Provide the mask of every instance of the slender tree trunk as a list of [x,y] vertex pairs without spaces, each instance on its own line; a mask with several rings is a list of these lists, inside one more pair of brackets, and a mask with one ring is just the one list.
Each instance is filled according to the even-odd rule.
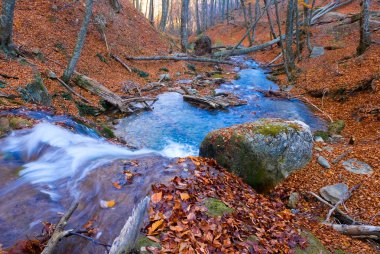
[[226,0],[226,12],[227,24],[229,24],[229,20],[230,16],[229,18],[230,4],[230,0]]
[[90,22],[92,14],[93,4],[94,0],[87,0],[86,3],[86,10],[85,15],[80,32],[79,31],[77,42],[71,59],[62,77],[62,79],[65,83],[69,83],[78,61],[84,44],[87,33],[88,26]]
[[181,38],[181,48],[183,52],[185,52],[187,51],[188,41],[188,14],[189,4],[189,0],[182,0],[181,9],[181,28],[180,32]]
[[[257,23],[258,20],[261,15],[260,3],[259,0],[256,0],[255,5],[255,22]],[[254,25],[256,26],[252,29],[252,44],[255,41],[256,27],[258,25]]]
[[294,6],[295,2],[294,0],[290,0],[288,1],[287,12],[286,24],[285,39],[285,45],[286,43],[285,49],[287,64],[289,68],[290,73],[294,68],[295,67],[294,62],[294,56],[292,48],[293,38],[294,17]]
[[154,25],[154,0],[150,0],[149,9],[149,21],[153,27]]
[[294,11],[295,13],[294,15],[295,17],[296,36],[296,54],[298,59],[300,60],[301,58],[301,52],[300,37],[299,20],[299,14],[298,5],[296,1]]
[[215,11],[214,3],[215,5],[215,0],[210,0],[210,14],[209,25],[212,26],[214,25]]
[[118,14],[120,12],[122,7],[119,1],[117,0],[110,0],[110,3],[111,5]]
[[202,0],[202,29],[204,32],[207,28],[207,17],[208,13],[207,8],[207,0]]
[[0,19],[0,49],[7,53],[12,54],[16,52],[14,52],[13,37],[13,22],[14,18],[15,0],[2,0],[2,7]]
[[264,0],[264,2],[265,6],[269,6],[266,8],[266,12],[267,16],[270,29],[271,38],[272,36],[275,40],[277,38],[273,25],[272,16],[271,18],[270,9],[270,5],[272,4],[272,0]]
[[169,1],[167,0],[162,0],[162,11],[160,23],[160,27],[162,31],[165,31],[166,30],[166,26],[168,14],[169,6]]
[[359,45],[357,49],[357,54],[360,55],[364,53],[367,48],[371,45],[371,36],[369,24],[369,10],[370,0],[363,0],[361,4],[361,8],[362,8],[361,12],[360,27],[360,38]]
[[[245,23],[246,29],[248,30],[250,26],[251,23],[247,16],[247,13],[245,5],[245,0],[240,0],[241,4],[242,12],[243,10],[243,15]],[[249,42],[249,46],[252,46],[253,42],[252,44],[252,38],[249,34],[248,38]]]
[[292,80],[291,79],[291,75],[289,71],[288,63],[286,59],[286,55],[284,47],[283,38],[282,40],[281,24],[278,7],[278,4],[276,0],[274,1],[275,5],[275,8],[276,18],[278,29],[280,41],[280,43],[282,54],[284,60],[284,64],[286,75],[287,73],[288,81]]
[[202,31],[201,30],[200,20],[199,9],[199,0],[196,0],[195,3],[195,7],[196,23],[196,32],[198,35],[201,34]]
[[225,8],[226,4],[226,0],[222,0],[222,14],[221,12],[222,17],[222,21],[226,20],[225,19],[225,13],[226,9]]

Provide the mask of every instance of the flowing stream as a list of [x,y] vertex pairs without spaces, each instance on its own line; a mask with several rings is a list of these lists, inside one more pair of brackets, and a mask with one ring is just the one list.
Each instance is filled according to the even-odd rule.
[[[284,100],[267,98],[254,89],[271,90],[278,89],[277,85],[266,78],[265,70],[259,69],[254,61],[244,61],[250,67],[239,71],[240,79],[222,85],[219,90],[234,93],[248,101],[247,105],[231,108],[226,111],[209,111],[195,107],[182,100],[182,95],[175,93],[162,93],[151,111],[123,119],[117,127],[117,134],[139,149],[132,150],[106,141],[98,136],[95,132],[65,116],[55,116],[40,112],[20,111],[16,114],[25,114],[42,122],[32,128],[16,131],[0,140],[0,233],[0,243],[5,247],[11,246],[18,240],[38,235],[41,231],[43,220],[55,223],[59,220],[59,213],[64,213],[73,200],[80,200],[80,205],[70,220],[68,228],[80,229],[89,221],[98,229],[94,237],[99,241],[111,244],[132,212],[133,208],[149,193],[152,184],[167,181],[176,175],[186,176],[185,166],[173,163],[173,158],[191,155],[197,155],[199,144],[208,132],[212,130],[265,117],[275,117],[301,120],[310,125],[312,129],[323,128],[323,122],[315,116],[306,105],[296,100]],[[73,237],[64,240],[59,253],[104,253],[104,248],[81,238]],[[115,200],[116,204],[113,208],[101,208],[100,204],[103,200]],[[126,181],[123,172],[138,173],[131,181]],[[120,190],[113,187],[114,182],[124,183]],[[71,127],[73,132],[55,124],[62,123]],[[235,61],[243,61],[240,57]]]

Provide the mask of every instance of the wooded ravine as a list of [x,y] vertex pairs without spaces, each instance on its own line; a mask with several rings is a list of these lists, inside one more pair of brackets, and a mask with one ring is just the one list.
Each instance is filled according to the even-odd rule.
[[380,253],[380,2],[367,0],[127,0],[1,0],[0,8],[0,253],[111,253],[298,253],[319,254]]

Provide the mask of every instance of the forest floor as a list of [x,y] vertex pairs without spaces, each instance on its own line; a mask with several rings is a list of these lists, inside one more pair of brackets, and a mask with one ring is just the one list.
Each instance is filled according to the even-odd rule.
[[[342,25],[340,20],[329,23],[317,25],[312,28],[312,44],[325,47],[325,54],[317,58],[308,58],[306,49],[297,65],[298,71],[295,86],[291,91],[294,96],[303,95],[325,113],[315,112],[322,117],[328,115],[334,120],[344,120],[345,127],[342,133],[343,139],[336,143],[321,143],[316,145],[323,151],[315,151],[312,162],[303,169],[293,174],[278,187],[273,195],[286,202],[291,192],[303,193],[297,207],[305,217],[300,216],[297,223],[314,233],[330,251],[342,250],[346,253],[374,253],[378,251],[369,243],[344,236],[321,224],[317,218],[325,218],[329,209],[306,194],[307,190],[318,193],[320,188],[326,185],[343,182],[352,187],[357,184],[362,184],[345,204],[349,214],[356,219],[380,227],[380,45],[374,43],[362,56],[355,56],[359,36],[358,23]],[[0,56],[0,74],[17,77],[12,79],[0,75],[0,80],[3,84],[0,92],[8,94],[18,95],[17,89],[33,81],[35,75],[41,75],[49,93],[53,96],[51,108],[58,114],[78,115],[79,111],[74,100],[68,99],[66,90],[58,82],[47,77],[48,70],[53,70],[58,76],[62,74],[76,41],[76,36],[81,24],[84,8],[81,1],[32,1],[21,0],[17,2],[15,21],[15,44],[28,53],[27,61],[8,59],[3,55]],[[128,71],[110,57],[100,31],[96,23],[91,23],[85,47],[76,70],[97,80],[114,92],[128,96],[123,89],[126,81],[133,81],[141,86],[159,80],[160,74],[169,73],[174,79],[191,79],[195,76],[186,62],[125,62],[142,71],[147,72],[148,76]],[[180,52],[176,40],[154,29],[142,15],[133,9],[127,0],[120,0],[124,7],[120,14],[115,14],[106,0],[102,0],[95,6],[94,17],[102,15],[107,19],[106,36],[111,52],[121,58],[125,55],[167,55],[173,52]],[[213,27],[205,33],[212,38],[214,44],[233,45],[242,37],[244,30],[241,15],[237,14],[230,24],[220,24]],[[317,155],[322,155],[330,162],[346,150],[352,150],[347,158],[356,158],[372,166],[374,173],[368,176],[356,175],[347,172],[340,163],[332,165],[332,169],[325,169],[316,162]],[[264,63],[271,61],[280,53],[280,48],[276,46],[251,55],[256,61]],[[26,103],[19,98],[8,100],[0,97],[0,109],[18,108],[22,106],[32,109],[41,108],[31,104]],[[258,26],[256,44],[270,40],[267,20],[263,19]],[[335,11],[345,14],[359,13],[359,2],[354,2]],[[81,89],[73,88],[93,103],[99,106],[99,98]],[[213,70],[213,64],[193,64],[199,73]],[[373,78],[372,85],[363,89],[356,88]],[[277,81],[286,86],[286,75],[279,75]],[[310,91],[322,92],[323,96],[317,98],[310,95]],[[373,40],[380,41],[380,30],[373,34]],[[380,3],[373,1],[372,8],[380,11]],[[96,118],[88,117],[96,121],[108,120],[106,116]],[[148,95],[156,95],[168,89],[164,88]],[[224,66],[228,73],[230,67]],[[354,140],[353,144],[349,144],[349,140]]]

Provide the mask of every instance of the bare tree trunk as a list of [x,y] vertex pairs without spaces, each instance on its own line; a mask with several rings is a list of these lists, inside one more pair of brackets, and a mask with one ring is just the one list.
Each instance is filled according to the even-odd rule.
[[363,0],[361,4],[362,10],[361,9],[360,29],[360,38],[359,45],[357,49],[357,54],[360,55],[364,53],[366,49],[370,46],[371,42],[371,35],[369,27],[369,10],[370,0]]
[[279,13],[277,0],[275,0],[274,3],[275,3],[275,7],[276,19],[279,33],[280,43],[282,54],[284,61],[285,72],[286,72],[289,81],[291,79],[291,75],[289,71],[288,62],[286,61],[286,57],[283,40],[282,37],[281,27],[281,23]]
[[294,10],[295,14],[294,13],[295,17],[296,37],[296,54],[298,59],[300,60],[301,58],[301,52],[300,37],[299,20],[299,14],[298,5],[296,1]]
[[202,20],[201,18],[202,22],[202,31],[205,31],[207,28],[207,14],[208,16],[207,7],[207,0],[202,0]]
[[196,0],[195,3],[195,7],[196,23],[196,32],[198,35],[201,34],[202,30],[201,29],[200,23],[199,8],[199,0]]
[[13,36],[13,24],[14,14],[15,4],[15,0],[2,0],[2,7],[0,19],[0,50],[2,50],[6,53],[14,54]]
[[215,10],[214,6],[215,4],[215,0],[210,0],[210,13],[209,17],[210,17],[209,21],[209,25],[212,26],[214,25],[215,14]]
[[227,24],[229,24],[230,18],[229,20],[230,16],[229,18],[230,4],[230,0],[226,0],[226,12]]
[[79,33],[76,45],[74,50],[73,55],[62,77],[62,79],[65,83],[69,83],[78,61],[84,44],[87,33],[88,26],[90,22],[92,14],[93,4],[94,0],[87,0],[86,3],[86,10],[85,15],[80,32]]
[[154,0],[150,0],[149,9],[149,21],[153,27],[154,25]]
[[181,9],[181,29],[180,33],[181,37],[181,48],[183,52],[185,52],[187,51],[188,41],[188,16],[189,4],[189,0],[182,0]]
[[[246,8],[245,5],[245,0],[240,0],[243,13],[243,15],[245,23],[246,29],[248,30],[250,26],[251,21],[248,19],[247,14]],[[252,46],[253,42],[252,44],[252,38],[249,34],[248,38],[249,42],[249,46]]]
[[294,56],[292,48],[293,38],[294,17],[294,8],[295,2],[294,0],[290,0],[288,1],[287,12],[286,24],[285,39],[285,51],[287,64],[291,73],[294,68],[295,68],[294,63]]
[[274,26],[273,28],[273,23],[270,13],[270,5],[272,4],[272,0],[264,0],[264,3],[266,7],[267,5],[266,12],[267,16],[270,30],[270,33],[274,40],[277,37],[275,33]]
[[122,8],[122,6],[118,0],[110,0],[110,3],[111,5],[118,14],[121,10]]
[[[256,0],[255,5],[255,22],[257,23],[259,18],[261,15],[260,3],[259,0]],[[252,30],[252,42],[256,41],[255,40],[256,28],[256,24],[255,26]]]
[[162,0],[162,13],[161,17],[160,26],[161,30],[164,31],[166,30],[166,26],[168,14],[169,6],[169,0]]

